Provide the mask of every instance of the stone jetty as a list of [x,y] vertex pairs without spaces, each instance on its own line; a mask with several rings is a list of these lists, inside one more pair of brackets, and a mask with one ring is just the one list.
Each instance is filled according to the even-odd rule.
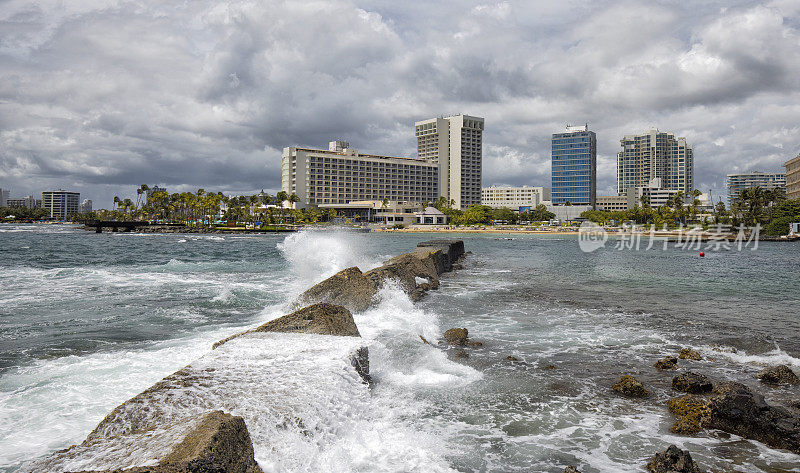
[[210,352],[112,410],[82,442],[24,466],[22,472],[169,473],[261,473],[252,445],[266,445],[274,429],[296,430],[299,436],[336,434],[323,430],[313,431],[302,418],[330,418],[331,424],[338,424],[346,409],[339,409],[342,399],[368,399],[370,382],[367,344],[361,337],[352,315],[377,303],[377,291],[392,279],[415,300],[438,286],[440,275],[458,266],[464,255],[463,241],[457,240],[435,240],[422,243],[413,251],[393,258],[380,267],[364,272],[357,268],[348,268],[309,289],[297,299],[298,310],[252,329],[226,338],[214,344]]

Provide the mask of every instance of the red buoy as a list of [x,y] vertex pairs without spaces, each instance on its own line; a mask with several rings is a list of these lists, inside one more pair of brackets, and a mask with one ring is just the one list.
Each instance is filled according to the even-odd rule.
[[699,252],[700,257],[705,257],[705,253],[701,251],[700,254]]

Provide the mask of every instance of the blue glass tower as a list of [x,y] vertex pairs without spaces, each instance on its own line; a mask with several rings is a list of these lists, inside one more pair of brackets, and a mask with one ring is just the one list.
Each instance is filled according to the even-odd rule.
[[567,126],[566,132],[552,134],[552,176],[551,180],[552,194],[552,204],[557,205],[563,205],[568,202],[574,205],[589,205],[594,206],[596,202],[596,136],[594,132],[588,130],[588,125],[579,127]]

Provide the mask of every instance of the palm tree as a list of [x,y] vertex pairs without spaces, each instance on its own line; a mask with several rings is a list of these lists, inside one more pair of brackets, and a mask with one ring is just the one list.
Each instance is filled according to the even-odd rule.
[[115,196],[113,200],[114,207],[114,210],[116,210],[121,202],[122,202],[120,198],[117,196]]
[[292,207],[292,208],[296,208],[296,203],[300,202],[300,198],[295,194],[293,193],[288,197],[288,201],[291,203]]
[[386,210],[388,207],[389,202],[388,198],[384,197],[382,201],[381,207],[384,211],[384,226],[388,226],[388,216],[386,212]]

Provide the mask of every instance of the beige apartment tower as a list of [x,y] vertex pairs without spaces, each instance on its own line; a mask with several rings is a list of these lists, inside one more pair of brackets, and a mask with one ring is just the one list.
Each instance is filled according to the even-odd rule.
[[661,132],[655,128],[643,133],[634,135],[625,135],[621,141],[622,151],[618,153],[617,172],[618,195],[627,195],[627,189],[649,186],[653,179],[659,178],[664,189],[680,191],[687,195],[694,190],[693,150],[683,137],[675,137],[674,133]]
[[415,122],[415,135],[417,139],[417,155],[418,159],[437,164],[439,169],[439,185],[438,194],[453,203],[453,208],[462,209],[481,202],[482,164],[482,135],[484,127],[484,118],[465,115],[446,116]]
[[800,153],[798,156],[788,161],[784,164],[785,168],[786,195],[787,199],[800,199]]

